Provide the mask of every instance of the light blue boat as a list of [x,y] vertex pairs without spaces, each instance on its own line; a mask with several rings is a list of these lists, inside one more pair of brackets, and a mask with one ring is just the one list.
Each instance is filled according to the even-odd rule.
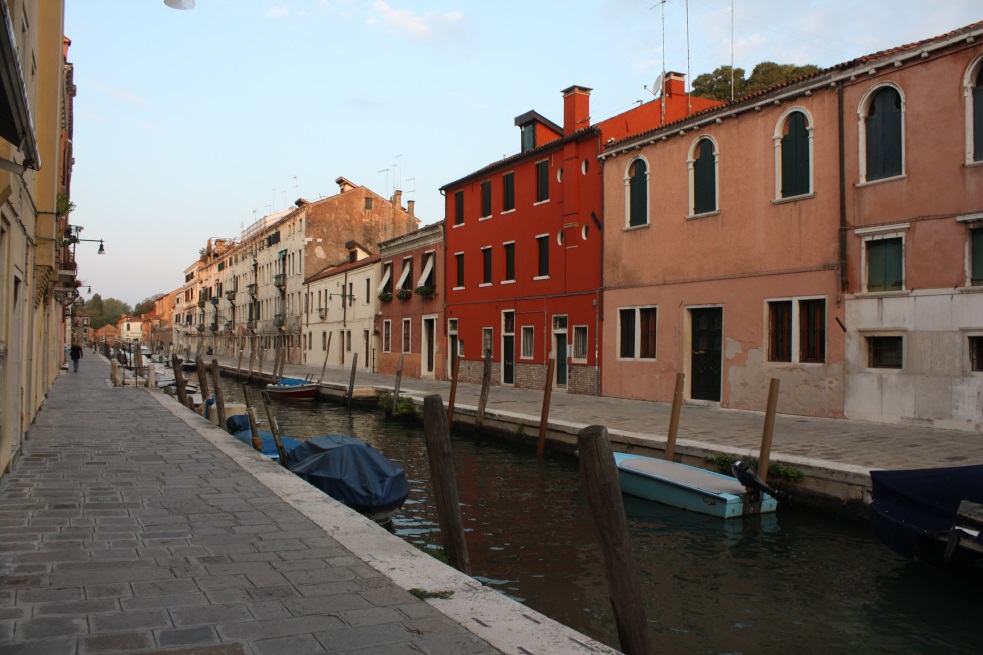
[[657,502],[691,511],[723,518],[737,518],[773,512],[777,509],[777,500],[770,494],[758,491],[750,493],[734,477],[686,465],[653,458],[622,453],[614,453],[623,492]]

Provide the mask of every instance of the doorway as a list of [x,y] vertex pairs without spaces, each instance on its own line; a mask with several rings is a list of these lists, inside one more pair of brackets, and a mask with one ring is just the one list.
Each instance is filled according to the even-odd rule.
[[722,307],[696,308],[690,310],[692,319],[691,378],[691,399],[719,402],[721,397],[722,345]]
[[425,316],[422,320],[423,333],[422,336],[422,348],[421,377],[430,379],[434,379],[435,365],[435,346],[436,316]]

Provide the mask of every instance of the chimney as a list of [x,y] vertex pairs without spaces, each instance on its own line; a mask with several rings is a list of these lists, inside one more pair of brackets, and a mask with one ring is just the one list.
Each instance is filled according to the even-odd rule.
[[573,134],[576,130],[588,127],[590,123],[589,106],[589,96],[592,89],[574,85],[562,91],[564,99],[564,115],[563,132],[565,136]]
[[402,191],[397,189],[398,190],[394,190],[392,201],[393,205],[401,209],[401,203]]
[[685,95],[685,75],[681,73],[668,71],[665,75],[664,84],[664,95],[670,96],[677,95]]
[[410,218],[415,218],[414,210],[415,206],[415,200],[407,200],[407,211]]

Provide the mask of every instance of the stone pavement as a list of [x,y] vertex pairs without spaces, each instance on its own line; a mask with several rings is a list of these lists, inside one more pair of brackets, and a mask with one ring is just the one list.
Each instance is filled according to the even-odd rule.
[[[159,392],[108,386],[109,366],[105,360],[87,352],[78,373],[66,372],[57,379],[14,467],[0,482],[0,653],[78,654],[111,652],[198,655],[326,653],[480,655],[494,653],[610,653],[614,651],[556,623],[440,563],[331,499]],[[409,589],[444,595],[450,598],[419,599]]]

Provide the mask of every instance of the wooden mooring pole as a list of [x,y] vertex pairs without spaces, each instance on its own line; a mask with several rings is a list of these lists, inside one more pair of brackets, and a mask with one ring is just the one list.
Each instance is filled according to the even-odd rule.
[[254,449],[258,451],[262,451],[262,443],[259,435],[258,424],[255,409],[251,401],[249,385],[243,382],[242,387],[252,437],[251,442]]
[[252,337],[250,340],[250,353],[248,367],[247,379],[251,379],[253,375],[253,366],[255,361],[256,353],[256,337]]
[[453,427],[453,417],[456,398],[456,394],[460,361],[460,356],[455,356],[452,373],[452,378],[447,411],[447,417],[449,426]]
[[467,575],[471,575],[471,569],[454,475],[453,457],[447,418],[442,399],[439,394],[432,394],[424,398],[424,428],[438,517],[445,553],[453,566]]
[[347,396],[347,409],[350,411],[352,407],[353,394],[357,367],[358,352],[353,353],[350,377]]
[[489,394],[491,379],[491,350],[485,352],[483,363],[483,368],[482,385],[475,420],[475,430],[480,431],[482,427],[484,418],[484,414]]
[[622,651],[627,655],[649,655],[654,652],[648,628],[630,542],[620,484],[609,441],[606,426],[592,425],[579,431],[578,436],[580,478],[586,504],[600,546],[611,603]]
[[220,381],[221,380],[218,359],[212,359],[210,366],[210,370],[214,387],[215,403],[217,414],[219,427],[223,429],[227,429],[227,418],[224,400],[224,393],[222,389]]
[[327,336],[327,341],[325,351],[325,357],[320,376],[319,375],[318,384],[320,385],[323,379],[326,369],[330,352],[331,339],[334,332],[329,332]]
[[282,443],[281,436],[270,399],[265,389],[261,393],[261,398],[263,402],[269,423],[271,432],[280,458],[280,463],[283,467],[287,467],[286,452]]
[[180,359],[176,353],[172,357],[172,368],[174,372],[178,400],[183,405],[187,407],[192,407],[186,392],[186,383],[181,368]]
[[770,384],[766,413],[761,446],[758,461],[758,476],[762,481],[767,482],[768,470],[770,463],[770,452],[772,443],[778,399],[780,382],[779,378],[772,378]]
[[202,397],[202,404],[205,404],[209,396],[209,389],[208,376],[205,365],[200,355],[197,355],[195,360],[197,375],[199,383],[199,387]]
[[392,399],[392,401],[386,411],[387,418],[391,418],[397,406],[401,382],[401,378],[403,365],[403,356],[400,356],[398,360],[397,368]]
[[675,455],[675,449],[683,394],[684,380],[684,373],[677,373],[667,441],[665,459],[668,461],[674,461]]
[[556,362],[555,358],[550,358],[547,367],[546,380],[544,388],[544,392],[539,433],[539,438],[537,450],[537,455],[539,459],[543,458],[545,451],[546,440],[548,429],[549,412],[551,399],[551,393],[553,385],[553,377]]
[[237,339],[237,345],[238,353],[237,362],[236,379],[238,380],[241,376],[243,356],[244,354],[244,343],[240,343],[239,339]]

